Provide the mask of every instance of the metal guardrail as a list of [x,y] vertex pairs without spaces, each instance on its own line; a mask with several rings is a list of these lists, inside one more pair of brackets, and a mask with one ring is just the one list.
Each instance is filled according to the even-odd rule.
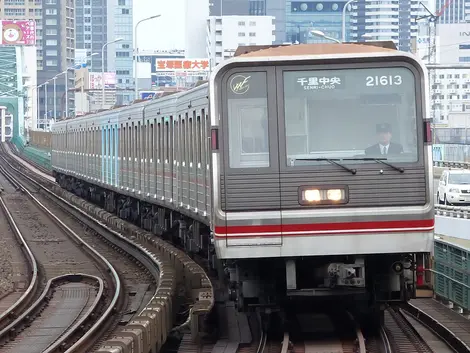
[[433,166],[436,167],[446,167],[464,169],[470,169],[470,162],[447,161],[442,161],[437,160],[433,161]]
[[470,219],[470,206],[453,206],[435,204],[435,215],[449,217],[466,219]]

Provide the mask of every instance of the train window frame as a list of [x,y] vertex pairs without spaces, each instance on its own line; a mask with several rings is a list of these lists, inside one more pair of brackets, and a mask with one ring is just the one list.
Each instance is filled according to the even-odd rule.
[[[421,91],[421,86],[426,78],[415,65],[406,61],[402,61],[399,58],[385,62],[341,63],[325,64],[279,65],[276,66],[276,78],[277,98],[276,96],[278,115],[278,129],[280,172],[291,172],[310,171],[320,168],[326,171],[335,170],[337,166],[315,163],[304,165],[292,166],[288,165],[287,154],[285,116],[284,87],[284,72],[295,71],[324,70],[345,69],[384,68],[393,67],[402,67],[410,70],[414,76],[415,82],[415,97],[421,99],[422,104],[416,103],[415,107],[416,113],[417,149],[417,160],[412,162],[394,162],[395,165],[405,168],[412,166],[422,167],[425,165],[424,150],[418,146],[423,143],[424,134],[422,121],[426,119],[426,106],[425,92]],[[358,169],[366,169],[377,163],[373,161],[362,161],[361,163],[351,164],[347,164],[347,166],[353,166]]]
[[[263,65],[256,67],[238,67],[226,70],[222,75],[219,81],[219,86],[218,90],[221,98],[221,102],[216,109],[222,113],[223,118],[219,120],[219,126],[222,138],[222,159],[225,171],[229,174],[241,174],[248,173],[252,174],[271,173],[279,173],[279,157],[278,134],[277,135],[279,117],[276,106],[276,93],[275,66]],[[227,91],[230,79],[235,73],[259,72],[266,74],[267,90],[268,136],[269,165],[260,167],[230,167],[229,138],[230,134],[229,130],[228,113],[228,95]]]

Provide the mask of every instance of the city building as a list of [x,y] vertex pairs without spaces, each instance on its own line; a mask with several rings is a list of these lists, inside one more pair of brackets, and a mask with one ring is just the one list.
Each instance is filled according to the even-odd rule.
[[[116,97],[117,93],[116,86],[116,82],[114,73],[105,73],[104,80],[102,80],[101,73],[94,72],[90,72],[89,67],[85,66],[74,70],[75,74],[75,79],[76,115],[79,116],[92,112],[96,112],[102,109],[109,109],[116,105]],[[102,86],[104,82],[105,86],[105,101],[103,102]]]
[[451,1],[447,0],[435,0],[435,4],[436,12],[443,10],[442,14],[439,18],[438,23],[443,24],[461,23],[470,22],[470,0],[455,0]]
[[[54,118],[54,111],[57,117],[63,116],[65,107],[65,77],[64,70],[73,64],[75,45],[75,25],[74,20],[75,0],[21,1],[21,5],[18,1],[11,0],[0,2],[0,19],[11,20],[27,20],[34,19],[36,23],[37,69],[37,83],[41,84],[51,80],[49,84],[43,86],[39,91],[39,100],[40,104],[39,115],[50,119]],[[52,80],[56,75],[56,94],[54,95]],[[69,106],[72,106],[74,97],[70,93],[69,98]],[[73,85],[73,74],[68,74],[69,83]],[[47,103],[45,99],[45,89],[47,89]]]
[[418,26],[417,17],[427,14],[420,0],[402,0],[398,1],[394,0],[358,0],[352,3],[351,18],[351,39],[358,42],[364,38],[377,41],[392,40],[400,50],[411,52],[413,39],[418,35]]
[[[89,57],[94,53],[98,54],[88,59],[88,71],[100,74],[104,64],[104,73],[115,73],[116,79],[116,95],[108,95],[115,97],[118,105],[128,104],[134,99],[133,90],[134,86],[133,75],[133,0],[76,0],[77,7],[75,12],[76,24],[76,49],[86,49]],[[104,59],[102,55],[103,46],[107,43],[119,38],[123,40],[104,46]],[[107,103],[109,97],[105,97]]]
[[[470,112],[470,74],[468,70],[450,69],[441,70],[436,70],[435,78],[431,89],[431,106],[434,113],[434,123],[447,123],[450,113],[466,112]],[[439,64],[449,64],[470,63],[470,23],[456,23],[452,24],[439,24],[437,33],[439,41],[437,46],[438,60]]]
[[211,69],[224,60],[232,57],[239,46],[256,45],[271,45],[275,40],[275,30],[274,17],[270,16],[210,16],[207,22],[207,56],[209,57]]
[[[310,43],[329,42],[332,41],[324,38],[316,37],[311,34],[311,30],[317,30],[322,32],[327,36],[338,40],[342,40],[343,9],[347,1],[326,0],[322,1],[296,1],[286,0],[285,20],[286,42]],[[349,34],[350,18],[351,12],[346,10],[345,15],[346,35],[346,40],[350,39]]]
[[210,16],[231,16],[235,15],[244,16],[250,15],[251,16],[273,16],[275,19],[275,44],[283,44],[286,40],[286,25],[285,21],[286,13],[286,0],[210,0]]
[[[74,0],[49,0],[43,2],[42,40],[38,38],[38,46],[42,45],[42,52],[38,55],[38,59],[42,58],[42,62],[38,66],[38,83],[41,84],[50,81],[43,88],[39,90],[40,106],[40,117],[57,119],[65,115],[69,115],[74,112],[64,112],[66,106],[73,107],[74,96],[72,92],[68,95],[69,103],[65,104],[65,80],[68,79],[68,87],[73,86],[73,74],[65,70],[73,65],[75,54],[75,20],[74,15],[75,7]],[[55,93],[53,77],[57,77],[55,81]],[[45,91],[47,88],[47,102]],[[42,31],[38,29],[37,33]]]

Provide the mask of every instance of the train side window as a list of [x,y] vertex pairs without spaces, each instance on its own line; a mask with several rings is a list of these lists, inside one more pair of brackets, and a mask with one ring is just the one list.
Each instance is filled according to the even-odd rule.
[[201,124],[201,119],[200,115],[198,115],[196,121],[196,142],[197,152],[196,163],[198,166],[201,162],[201,148],[202,138],[201,133],[202,135]]
[[150,135],[149,139],[150,155],[149,157],[151,161],[154,161],[154,125],[153,121],[151,124],[149,121],[150,125]]
[[162,119],[159,119],[158,128],[158,158],[161,164],[162,163],[164,162],[163,158],[164,156],[163,143],[164,133],[163,135]]
[[245,73],[235,73],[228,78],[227,93],[228,127],[229,161],[230,168],[251,168],[270,167],[270,162],[268,126],[268,105],[267,76],[266,72],[249,72]]
[[187,159],[186,158],[186,147],[187,143],[186,138],[186,122],[187,114],[184,120],[182,120],[182,127],[181,132],[182,130],[181,149],[181,159],[182,163],[185,163]]
[[204,169],[205,168],[206,160],[206,147],[207,143],[206,132],[206,120],[205,111],[203,108],[201,111],[201,118],[200,116],[201,122],[200,121],[201,127],[201,142],[200,146],[201,150],[201,165]]
[[193,118],[191,117],[189,118],[188,129],[188,134],[189,132],[188,141],[188,161],[191,167],[192,167],[192,163],[194,162],[193,152],[194,148],[194,142],[193,123]]
[[169,143],[168,160],[171,165],[173,163],[173,159],[174,141],[173,135],[174,127],[174,120],[173,116],[170,116],[169,125],[169,130],[170,128],[169,135]]
[[178,120],[180,119],[180,115],[179,115],[174,122],[173,137],[173,163],[178,160],[179,150],[179,125]]

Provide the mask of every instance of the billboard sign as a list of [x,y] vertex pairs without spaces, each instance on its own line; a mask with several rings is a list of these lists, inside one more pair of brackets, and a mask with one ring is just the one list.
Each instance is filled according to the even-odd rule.
[[2,34],[0,45],[12,45],[17,46],[19,45],[32,46],[36,45],[36,22],[33,20],[1,20],[0,23]]
[[140,92],[141,99],[144,100],[149,100],[154,99],[155,96],[157,92],[153,91],[142,91],[144,92]]
[[116,88],[116,73],[112,72],[105,72],[103,78],[102,73],[89,73],[89,89],[102,89],[103,87],[103,81],[104,83],[104,88],[107,89],[112,89]]
[[152,72],[155,73],[165,71],[209,71],[209,59],[191,59],[173,58],[171,59],[160,59],[155,61],[155,67],[152,68]]

